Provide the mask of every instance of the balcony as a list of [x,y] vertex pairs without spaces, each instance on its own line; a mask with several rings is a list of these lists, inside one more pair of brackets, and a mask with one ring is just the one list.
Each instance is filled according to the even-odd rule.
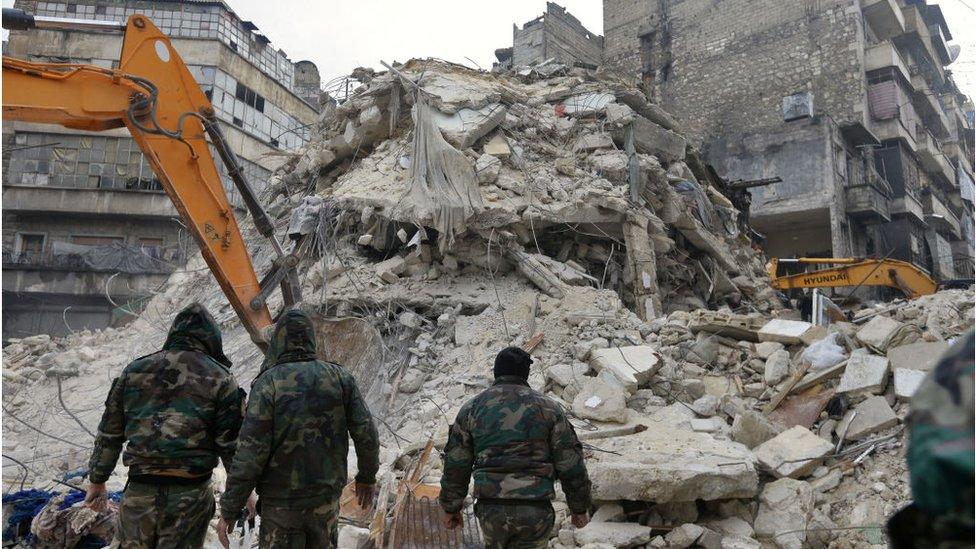
[[921,202],[916,198],[908,193],[892,200],[890,210],[892,216],[903,216],[913,218],[918,223],[925,225],[926,221],[925,214]]
[[2,193],[4,211],[12,213],[35,213],[99,215],[146,218],[174,218],[178,215],[167,194],[157,191],[101,189],[96,188],[56,187],[5,185]]
[[961,228],[959,219],[946,204],[946,200],[940,191],[932,187],[928,187],[922,191],[922,204],[926,222],[930,227],[935,228],[938,232],[951,235],[953,240],[957,240],[962,237]]
[[930,131],[936,136],[942,139],[951,138],[952,126],[940,102],[929,86],[928,81],[920,74],[914,74],[911,79],[911,83],[914,89],[913,103]]
[[875,171],[873,167],[869,167],[866,173],[857,175],[854,179],[855,183],[845,187],[846,211],[849,216],[865,224],[886,223],[891,221],[891,212],[890,208],[892,193],[891,189],[887,182]]
[[886,40],[905,32],[905,20],[896,0],[861,0],[862,10],[864,18],[875,32],[879,39]]
[[898,43],[904,47],[911,48],[914,52],[923,53],[927,58],[926,63],[932,71],[937,74],[940,80],[945,78],[943,66],[941,59],[933,46],[933,40],[926,21],[916,5],[911,4],[904,7],[902,11],[905,23],[905,33],[895,38]]
[[929,36],[930,34],[933,49],[936,51],[942,64],[945,65],[949,64],[951,59],[947,44],[947,40],[940,25],[934,24],[928,26]]
[[911,81],[911,77],[907,62],[901,56],[892,42],[888,41],[865,48],[865,71],[869,72],[889,67],[892,67],[899,71],[905,81]]
[[940,175],[948,182],[954,185],[956,180],[954,167],[950,164],[939,143],[931,134],[923,129],[919,129],[916,133],[917,153],[922,166],[927,173],[935,175]]

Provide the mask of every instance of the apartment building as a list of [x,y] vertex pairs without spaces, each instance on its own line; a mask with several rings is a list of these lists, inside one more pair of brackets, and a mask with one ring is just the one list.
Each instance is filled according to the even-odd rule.
[[[123,320],[140,306],[174,269],[181,267],[195,246],[145,159],[125,129],[102,132],[83,132],[50,125],[13,122],[3,125],[3,339],[41,333],[60,335],[72,330],[103,328]],[[283,158],[283,152],[299,148],[309,137],[309,125],[317,119],[318,71],[311,62],[293,63],[282,50],[276,49],[253,22],[243,20],[221,0],[157,1],[53,1],[17,0],[14,6],[39,16],[121,21],[138,12],[147,15],[171,40],[212,102],[228,140],[253,186],[260,187]],[[38,62],[81,63],[116,69],[123,36],[92,31],[11,31],[5,54]],[[241,198],[218,162],[231,203],[242,209]]]
[[650,95],[678,118],[722,176],[732,180],[781,176],[782,182],[752,190],[752,224],[766,236],[765,249],[770,256],[883,256],[915,262],[941,280],[973,276],[973,105],[954,83],[951,68],[955,55],[950,27],[938,5],[914,0],[604,0],[605,62],[641,80]]

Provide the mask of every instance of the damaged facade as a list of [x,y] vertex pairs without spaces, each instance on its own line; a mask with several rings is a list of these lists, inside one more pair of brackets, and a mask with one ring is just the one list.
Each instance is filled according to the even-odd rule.
[[973,276],[973,143],[972,104],[959,90],[951,78],[951,34],[939,7],[921,0],[833,0],[825,2],[728,0],[718,3],[706,0],[643,2],[605,0],[606,63],[640,78],[653,99],[675,115],[721,176],[730,180],[781,177],[783,181],[752,189],[751,224],[766,236],[764,248],[770,256],[883,256],[914,262],[940,280]]
[[[179,224],[177,213],[126,129],[94,133],[41,124],[13,122],[3,124],[3,248],[4,296],[3,339],[41,333],[60,335],[72,330],[103,328],[128,317],[130,309],[138,310],[148,297],[197,248]],[[317,95],[308,88],[318,86],[318,72],[308,60],[294,65],[282,51],[275,49],[253,23],[241,20],[224,2],[214,1],[186,3],[166,2],[42,2],[17,0],[16,7],[41,16],[121,21],[136,12],[148,14],[171,38],[215,108],[221,126],[251,183],[265,182],[285,151],[299,148],[309,136],[305,125],[316,120]],[[10,32],[9,55],[32,61],[85,63],[108,68],[118,65],[122,35],[80,31],[31,30]],[[244,204],[226,173],[221,173],[231,203],[242,209]]]
[[592,68],[602,65],[603,45],[603,37],[592,33],[584,27],[579,20],[562,7],[552,2],[547,2],[547,11],[537,18],[524,24],[522,28],[513,25],[513,47],[496,50],[497,63],[496,67],[503,69],[536,65],[550,59],[559,63],[570,65],[578,64]]

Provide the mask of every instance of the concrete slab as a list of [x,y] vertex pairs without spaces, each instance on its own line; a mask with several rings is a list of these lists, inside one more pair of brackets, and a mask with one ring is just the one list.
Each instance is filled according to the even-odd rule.
[[837,393],[852,392],[859,392],[875,394],[879,394],[884,390],[889,371],[889,363],[887,358],[863,353],[853,353],[848,360],[846,367],[836,390]]
[[803,335],[813,327],[811,323],[800,321],[780,319],[772,319],[765,324],[758,332],[758,337],[761,342],[779,342],[787,345],[791,345],[801,343]]
[[661,368],[663,362],[654,347],[643,345],[590,350],[589,364],[595,371],[600,372],[606,370],[613,374],[632,395],[637,390],[639,386],[650,381],[651,377]]
[[762,444],[755,449],[755,454],[760,463],[772,471],[776,477],[802,478],[810,474],[833,449],[833,445],[804,427],[797,426],[783,432]]
[[889,348],[887,352],[887,357],[893,370],[904,368],[927,371],[931,370],[949,347],[947,342],[917,342],[906,345]]
[[462,108],[453,114],[446,114],[435,109],[431,109],[435,123],[439,128],[447,141],[459,149],[463,150],[472,146],[477,140],[486,135],[503,121],[507,113],[507,108],[500,104],[493,104],[477,109]]
[[899,368],[894,370],[893,377],[894,389],[896,397],[903,400],[910,400],[918,389],[927,374],[927,371],[904,368]]
[[755,347],[758,357],[764,360],[769,358],[774,352],[785,349],[782,343],[775,341],[765,341],[757,344]]
[[623,547],[639,546],[650,541],[652,529],[650,527],[635,523],[598,522],[594,521],[589,523],[586,527],[575,531],[575,540],[577,545],[600,544],[600,546]]
[[879,315],[867,322],[856,334],[856,338],[862,343],[881,353],[885,353],[888,348],[913,343],[919,339],[921,335],[917,327],[902,323],[889,317]]
[[867,399],[848,412],[836,428],[836,433],[844,433],[844,440],[859,440],[877,432],[892,427],[898,423],[898,418],[883,396],[872,396]]
[[660,426],[634,435],[601,440],[601,448],[621,454],[601,453],[588,461],[587,466],[593,485],[593,499],[607,501],[625,500],[664,503],[676,501],[713,500],[733,498],[751,498],[758,493],[758,478],[755,467],[755,456],[744,446],[735,442],[717,440],[708,435]]
[[626,394],[622,387],[618,387],[597,378],[588,378],[574,399],[572,404],[573,412],[579,417],[598,421],[622,423],[626,423],[628,416],[626,405]]

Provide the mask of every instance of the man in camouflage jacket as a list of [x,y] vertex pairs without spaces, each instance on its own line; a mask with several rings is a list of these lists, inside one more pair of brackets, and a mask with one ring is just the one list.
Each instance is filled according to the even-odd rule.
[[379,465],[379,447],[378,434],[369,411],[352,375],[341,366],[317,359],[314,328],[310,318],[303,312],[291,310],[278,320],[261,373],[253,384],[234,462],[229,471],[226,489],[220,503],[222,517],[217,529],[223,537],[239,518],[247,495],[256,487],[259,495],[260,547],[296,547],[333,548],[337,541],[339,497],[347,481],[348,438],[352,436],[358,460],[355,490],[360,504],[364,507],[371,505],[375,478]]
[[244,394],[229,371],[231,363],[223,353],[220,329],[203,305],[192,304],[177,315],[161,351],[132,361],[112,383],[89,465],[89,485],[85,501],[99,509],[105,502],[105,483],[114,469],[124,443],[123,463],[128,466],[128,479],[119,513],[119,527],[116,538],[126,548],[154,548],[201,547],[214,511],[214,500],[210,477],[219,457],[226,467],[231,463],[238,433],[243,418]]
[[474,477],[475,512],[483,531],[487,548],[547,548],[554,522],[554,512],[550,501],[554,496],[554,481],[560,480],[575,527],[582,528],[588,521],[591,485],[584,462],[581,443],[563,411],[556,403],[530,388],[527,381],[531,359],[525,351],[515,346],[499,352],[494,365],[495,382],[492,386],[462,406],[450,431],[444,454],[444,471],[441,483],[440,504],[445,513],[445,526],[452,529],[461,525],[461,511],[472,473]]
[[907,463],[914,502],[894,515],[888,522],[889,544],[895,549],[952,548],[972,547],[974,535],[974,485],[976,481],[976,440],[974,436],[974,375],[975,333],[971,330],[954,344],[922,382],[913,397],[907,423],[909,429]]

